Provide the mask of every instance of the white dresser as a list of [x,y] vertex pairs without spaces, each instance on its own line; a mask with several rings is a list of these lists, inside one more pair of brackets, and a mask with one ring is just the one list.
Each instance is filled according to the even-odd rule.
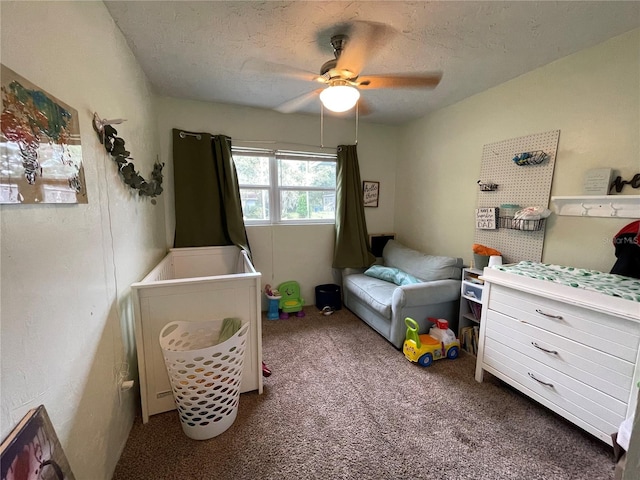
[[640,379],[640,303],[582,289],[487,268],[482,277],[485,282],[476,373],[476,381],[482,382],[485,370],[607,443],[612,445],[611,434],[617,431],[622,421],[634,411],[637,398],[637,384]]

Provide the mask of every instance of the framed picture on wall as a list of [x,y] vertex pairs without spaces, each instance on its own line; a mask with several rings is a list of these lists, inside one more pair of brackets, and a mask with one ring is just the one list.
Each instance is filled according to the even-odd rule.
[[4,65],[0,65],[1,76],[2,118],[1,131],[4,138],[0,145],[2,164],[0,171],[0,204],[76,203],[84,204],[88,202],[82,158],[82,151],[78,111]]
[[378,207],[379,189],[379,182],[371,181],[363,181],[363,191],[364,207]]

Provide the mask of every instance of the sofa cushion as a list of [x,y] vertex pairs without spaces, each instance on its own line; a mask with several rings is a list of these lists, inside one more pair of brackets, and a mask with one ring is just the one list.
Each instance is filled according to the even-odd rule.
[[450,279],[460,279],[461,275],[462,259],[452,257],[428,255],[418,251],[409,248],[394,240],[389,240],[385,246],[383,252],[383,258],[385,266],[397,268],[423,281],[428,281]]
[[361,274],[353,274],[344,278],[344,288],[352,295],[356,297],[363,303],[379,314],[388,319],[391,319],[391,300],[395,289],[398,288],[395,284]]
[[396,285],[405,285],[421,283],[421,281],[413,276],[397,268],[378,265],[373,265],[364,272],[365,275],[394,283]]

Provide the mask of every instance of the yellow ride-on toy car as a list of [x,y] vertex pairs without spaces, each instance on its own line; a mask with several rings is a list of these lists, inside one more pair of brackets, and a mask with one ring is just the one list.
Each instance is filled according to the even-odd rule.
[[409,317],[404,319],[407,327],[406,339],[403,346],[403,352],[405,356],[409,361],[417,363],[424,367],[430,366],[434,360],[438,360],[444,358],[454,359],[458,357],[460,344],[451,330],[447,328],[445,320],[443,329],[439,324],[443,322],[439,318],[438,329],[433,333],[438,333],[439,338],[429,334],[418,334],[419,327],[416,321]]

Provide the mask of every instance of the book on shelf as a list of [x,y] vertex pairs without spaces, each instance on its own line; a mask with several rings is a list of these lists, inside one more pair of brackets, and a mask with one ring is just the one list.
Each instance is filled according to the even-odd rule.
[[465,280],[469,281],[469,282],[477,284],[482,285],[484,284],[484,280],[480,278],[480,274],[474,272],[468,271],[467,271],[465,275]]
[[478,350],[479,336],[479,328],[478,326],[474,326],[472,327],[473,331],[473,342],[475,355],[477,355]]
[[467,300],[469,307],[469,309],[471,313],[477,321],[480,321],[481,317],[482,310],[482,306],[480,303],[472,301],[473,300]]
[[469,327],[465,327],[461,330],[460,337],[461,348],[470,353],[475,355],[475,352],[473,348],[473,330],[471,326],[467,326]]
[[477,355],[479,338],[479,326],[469,326],[461,329],[459,340],[461,344],[462,349],[474,355]]

